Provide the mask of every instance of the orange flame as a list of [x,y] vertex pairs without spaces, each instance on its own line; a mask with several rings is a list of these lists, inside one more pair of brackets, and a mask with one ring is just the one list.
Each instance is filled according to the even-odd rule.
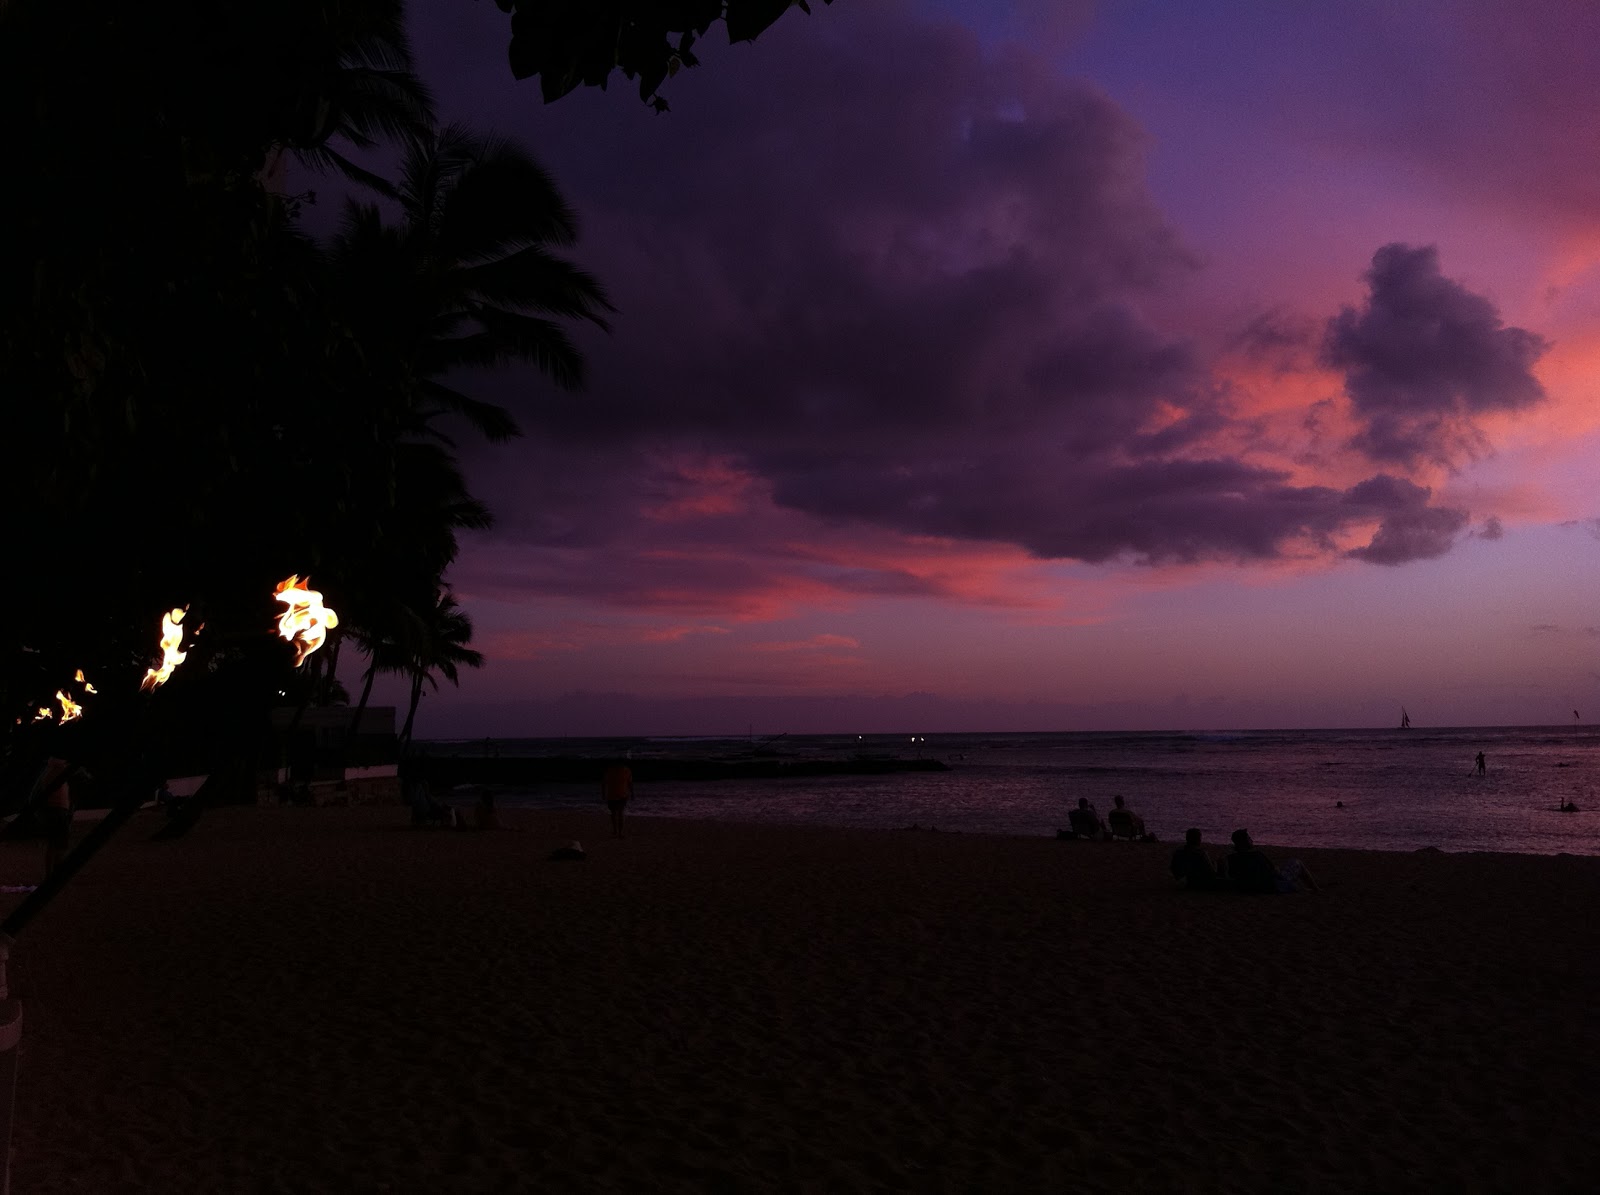
[[310,579],[305,577],[305,585],[299,575],[292,575],[276,587],[275,598],[287,606],[278,623],[279,634],[294,645],[296,652],[294,666],[299,667],[307,657],[323,645],[328,630],[338,626],[338,618],[335,611],[323,604],[321,592],[307,588]]
[[54,715],[52,710],[47,706],[40,706],[35,717],[31,721],[36,722],[47,720],[53,720]]
[[75,680],[84,685],[85,694],[95,694],[98,692],[91,683],[87,682],[82,669],[78,669],[75,674]]
[[62,690],[58,689],[55,695],[61,706],[60,724],[64,725],[83,716],[83,706],[71,698]]
[[178,650],[182,641],[182,621],[186,609],[176,608],[163,615],[160,646],[164,655],[160,667],[149,669],[140,686],[141,691],[150,691],[165,683],[176,666],[182,663],[187,653]]

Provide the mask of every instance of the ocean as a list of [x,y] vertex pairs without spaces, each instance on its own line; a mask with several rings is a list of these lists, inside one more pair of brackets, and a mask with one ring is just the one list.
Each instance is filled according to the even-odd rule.
[[[1082,796],[1104,813],[1119,793],[1162,842],[1180,842],[1187,827],[1200,827],[1208,843],[1223,847],[1233,829],[1245,826],[1259,844],[1406,851],[1432,847],[1447,851],[1600,854],[1600,728],[1573,726],[1357,730],[780,736],[773,738],[516,739],[430,742],[429,753],[658,758],[848,759],[856,755],[940,759],[950,770],[777,780],[642,783],[629,810],[638,815],[753,822],[895,829],[914,825],[944,830],[1052,837]],[[496,790],[504,808],[600,808],[592,785],[539,784]],[[1472,775],[1479,751],[1486,755],[1487,775]],[[1557,810],[1575,802],[1576,814]]]

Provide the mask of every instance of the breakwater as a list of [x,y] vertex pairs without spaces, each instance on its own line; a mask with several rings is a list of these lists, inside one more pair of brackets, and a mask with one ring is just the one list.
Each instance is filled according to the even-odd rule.
[[[787,759],[755,757],[743,759],[693,759],[647,758],[627,760],[636,783],[762,779],[795,779],[834,775],[874,775],[909,772],[948,772],[948,765],[937,759],[853,758],[829,759]],[[597,783],[608,760],[582,757],[447,757],[426,758],[422,762],[431,785],[446,788],[464,784],[524,785],[538,783]]]

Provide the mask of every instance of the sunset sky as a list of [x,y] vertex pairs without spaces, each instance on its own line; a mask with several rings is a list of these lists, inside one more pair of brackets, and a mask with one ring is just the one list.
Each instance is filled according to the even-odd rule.
[[450,576],[489,664],[422,703],[423,736],[1390,726],[1405,705],[1417,725],[1533,724],[1600,719],[1600,502],[1593,483],[1600,438],[1600,9],[1589,3],[1110,3],[845,0],[786,16],[753,45],[702,44],[702,64],[665,85],[672,112],[656,117],[623,78],[548,106],[504,65],[509,22],[493,3],[433,0],[414,9],[415,50],[444,115],[512,136],[545,161],[580,216],[584,236],[572,255],[602,279],[619,311],[612,334],[582,334],[591,385],[572,397],[523,372],[479,379],[476,392],[514,408],[527,434],[509,446],[464,445],[473,484],[500,517],[496,530],[471,537]]

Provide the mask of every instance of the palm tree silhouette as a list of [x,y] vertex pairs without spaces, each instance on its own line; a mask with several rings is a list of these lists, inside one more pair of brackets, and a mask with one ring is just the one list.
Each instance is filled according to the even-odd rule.
[[553,251],[577,241],[576,218],[547,174],[526,152],[504,140],[482,136],[455,125],[420,137],[406,153],[395,190],[403,216],[399,224],[387,224],[378,205],[350,200],[331,257],[343,291],[343,308],[367,359],[384,363],[384,372],[371,381],[382,393],[373,397],[388,416],[404,418],[407,434],[439,434],[434,421],[443,415],[457,415],[493,442],[518,435],[516,420],[506,408],[471,397],[453,386],[457,373],[518,362],[531,363],[562,389],[578,389],[583,381],[583,360],[561,321],[584,321],[608,329],[606,314],[614,310],[597,279]]
[[[432,94],[413,72],[413,57],[405,29],[403,6],[390,0],[367,0],[330,11],[335,55],[329,56],[325,50],[296,73],[307,81],[303,92],[294,98],[294,129],[281,147],[310,169],[331,171],[393,198],[393,184],[356,163],[332,144],[338,142],[364,153],[385,144],[411,144],[426,136],[434,124]],[[271,155],[265,174],[273,173],[271,158],[282,154]]]
[[612,307],[598,281],[554,251],[576,243],[577,220],[544,170],[524,150],[454,125],[415,138],[403,160],[394,194],[402,217],[391,223],[376,204],[350,201],[329,253],[331,300],[339,321],[352,329],[346,373],[355,399],[330,416],[343,422],[332,438],[348,443],[362,436],[388,449],[352,458],[344,490],[354,502],[376,503],[373,542],[359,545],[368,575],[350,579],[361,593],[351,609],[368,662],[352,737],[377,673],[411,672],[413,692],[400,742],[408,745],[423,688],[437,686],[436,673],[455,683],[460,665],[480,666],[482,657],[466,647],[472,627],[440,580],[457,553],[457,531],[489,527],[490,514],[466,489],[449,436],[449,422],[458,419],[493,442],[520,434],[512,412],[459,390],[460,375],[513,362],[529,363],[565,390],[581,387],[584,364],[564,325],[575,320],[605,328]]
[[481,653],[467,646],[471,639],[472,627],[469,617],[459,607],[448,586],[440,586],[434,603],[418,624],[418,638],[407,646],[405,669],[412,675],[408,713],[399,736],[402,752],[408,751],[412,739],[415,715],[425,686],[437,691],[439,677],[459,685],[459,669],[463,667],[480,668],[485,660]]

